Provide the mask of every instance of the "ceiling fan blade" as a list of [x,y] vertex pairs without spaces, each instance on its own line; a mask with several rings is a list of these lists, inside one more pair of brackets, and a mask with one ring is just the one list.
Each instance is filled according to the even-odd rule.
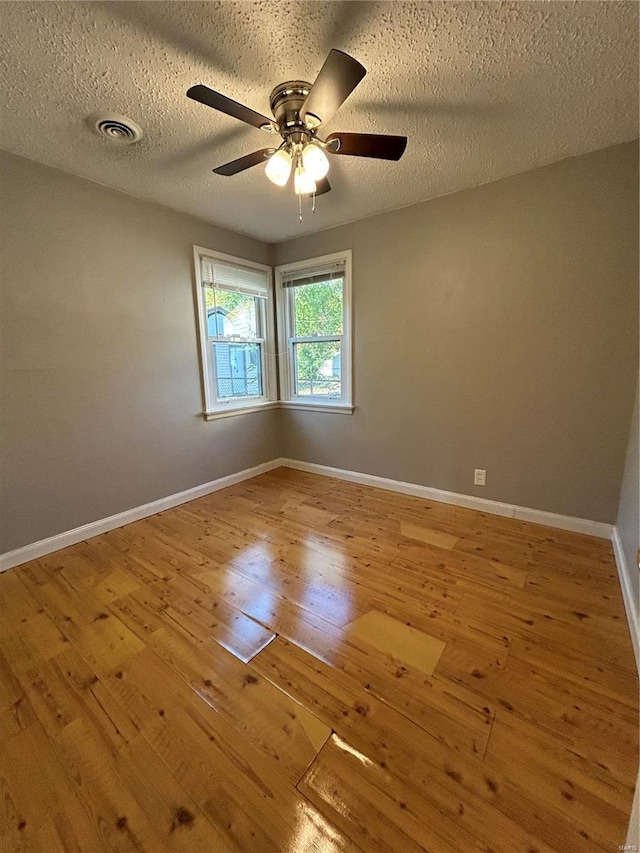
[[316,188],[315,195],[318,196],[326,193],[331,191],[331,186],[327,178],[325,177],[316,182]]
[[251,153],[214,169],[213,172],[220,175],[228,176],[232,176],[249,168],[266,162],[276,149],[272,148],[265,148]]
[[303,120],[309,115],[314,116],[321,124],[329,121],[366,74],[366,70],[356,59],[341,51],[332,48],[314,83],[301,111],[301,116]]
[[358,133],[335,133],[329,135],[326,140],[329,152],[337,154],[392,160],[397,161],[403,156],[408,142],[407,137],[401,136]]
[[190,88],[187,92],[187,96],[194,100],[249,124],[259,129],[268,126],[271,130],[273,126],[273,121],[251,109],[203,85],[197,85]]

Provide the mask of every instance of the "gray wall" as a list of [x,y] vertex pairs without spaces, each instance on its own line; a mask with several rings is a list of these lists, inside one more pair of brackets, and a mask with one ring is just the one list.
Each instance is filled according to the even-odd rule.
[[268,260],[268,247],[259,242],[8,154],[0,155],[2,274],[1,326],[4,349],[0,391],[2,436],[0,553],[274,458],[276,454],[276,411],[246,415],[208,423],[203,421],[192,285],[192,243],[263,262]]
[[[616,520],[638,364],[638,143],[629,143],[568,160],[484,186],[277,245],[273,261],[283,263],[349,248],[353,250],[355,321],[355,414],[351,416],[289,411],[282,416],[281,453],[295,458],[609,523]],[[487,468],[487,487],[473,487],[473,468]]]
[[623,548],[626,560],[626,566],[629,573],[628,579],[636,609],[636,620],[638,616],[638,609],[640,594],[640,581],[638,569],[638,551],[640,543],[640,435],[638,393],[636,398],[631,425],[621,495],[616,524]]

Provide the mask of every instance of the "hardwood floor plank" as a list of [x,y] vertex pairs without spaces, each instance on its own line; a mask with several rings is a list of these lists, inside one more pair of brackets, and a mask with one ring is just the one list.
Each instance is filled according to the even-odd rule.
[[511,645],[512,653],[514,657],[546,670],[574,682],[581,687],[627,705],[631,708],[637,708],[638,686],[637,673],[620,668],[619,664],[625,665],[627,660],[626,656],[612,660],[605,653],[605,661],[598,651],[595,656],[584,651],[578,652],[570,647],[561,645],[545,638],[527,637],[526,639],[516,638]]
[[566,607],[571,605],[573,609],[604,615],[620,614],[621,610],[621,591],[605,578],[604,584],[595,574],[590,577],[586,571],[582,577],[570,578],[564,577],[556,572],[546,571],[542,567],[528,577],[524,586],[524,591],[534,597],[540,597],[560,603]]
[[20,574],[16,572],[4,575],[10,580],[4,582],[4,590],[10,590],[10,598],[15,607],[7,609],[0,620],[0,643],[4,644],[9,643],[16,638],[22,638],[29,650],[27,654],[49,658],[67,649],[68,640],[36,599],[26,588],[22,582]]
[[53,760],[44,763],[43,768],[39,767],[39,753],[41,749],[46,757],[51,752],[41,728],[35,723],[0,744],[0,786],[1,800],[3,807],[0,811],[0,837],[7,836],[11,832],[14,838],[28,824],[39,825],[59,810],[61,795],[54,776],[55,764]]
[[460,638],[459,641],[446,644],[435,670],[434,675],[466,687],[473,692],[477,689],[477,683],[493,673],[504,671],[507,665],[509,650],[507,645],[492,648],[482,644]]
[[364,754],[359,752],[334,734],[305,776],[299,788],[329,819],[351,837],[364,852],[373,853],[383,850],[421,853],[425,850],[433,850],[439,853],[452,853],[476,847],[476,838],[451,818],[437,809],[415,790],[409,789]]
[[[513,774],[513,752],[511,771],[503,773],[493,769],[489,772],[477,753],[454,752],[446,738],[423,731],[368,693],[341,671],[335,671],[287,641],[278,638],[252,661],[251,666],[273,680],[303,703],[311,707],[345,741],[401,782],[406,793],[414,787],[420,797],[433,796],[440,809],[451,812],[456,820],[468,826],[468,832],[475,837],[479,827],[491,826],[490,847],[501,837],[541,840],[550,848],[602,851],[607,848],[581,834],[587,829],[575,826],[563,814],[564,801],[558,809],[519,783],[519,774]],[[499,832],[496,828],[505,817],[508,821]],[[485,810],[481,821],[477,817],[478,809]],[[458,814],[459,804],[463,804],[463,814]],[[488,717],[486,726],[491,727],[492,717]],[[529,845],[527,850],[536,848],[536,842]],[[518,836],[518,826],[523,834]]]
[[[626,796],[621,796],[620,786],[608,785],[595,779],[591,767],[579,765],[580,756],[567,744],[530,724],[511,716],[507,712],[497,711],[485,760],[487,767],[505,773],[513,766],[514,753],[518,755],[518,772],[521,783],[538,800],[555,809],[565,808],[573,824],[586,835],[584,840],[593,839],[604,847],[623,841],[621,830],[625,822],[633,795],[633,784],[627,789]],[[617,801],[619,808],[611,803]]]
[[32,586],[30,591],[58,629],[61,635],[74,645],[79,652],[95,669],[97,673],[110,668],[143,648],[142,643],[121,621],[108,612],[103,604],[88,593],[78,593],[64,581],[63,577],[57,576],[42,586]]
[[[376,601],[395,602],[400,606],[406,606],[408,598],[415,604],[417,597],[424,609],[454,611],[461,596],[455,596],[452,583],[435,586],[426,582],[424,576],[408,571],[396,570],[390,578],[388,565],[368,560],[362,565],[348,557],[337,555],[334,548],[327,548],[321,543],[317,543],[311,548],[301,548],[291,545],[284,549],[282,555],[274,560],[258,558],[250,551],[235,559],[231,564],[232,571],[271,590],[280,597],[284,598],[342,628],[357,616],[375,608]],[[210,578],[215,571],[207,571]],[[360,582],[366,576],[366,585]]]
[[297,851],[296,841],[301,835],[308,836],[310,848],[324,844],[329,851],[353,850],[354,846],[303,800],[286,776],[268,743],[258,750],[256,742],[240,736],[234,725],[200,698],[179,678],[171,676],[166,667],[149,649],[129,661],[108,680],[108,685],[126,712],[187,793],[209,819],[228,844],[240,850],[270,850]]
[[[514,657],[506,670],[489,672],[477,681],[476,691],[497,707],[556,736],[566,743],[580,745],[585,755],[589,755],[594,763],[603,765],[611,786],[619,789],[621,798],[619,805],[623,809],[636,775],[638,750],[637,711],[592,691],[581,688],[572,681],[541,668],[533,666]],[[435,672],[434,680],[447,684],[451,681]]]
[[104,853],[107,849],[91,825],[87,816],[75,795],[65,799],[60,811],[37,827],[28,826],[23,829],[18,836],[0,838],[0,850],[9,850],[13,853],[73,853],[84,853],[84,851],[96,851],[96,853]]
[[[333,667],[319,660],[280,636],[252,661],[251,667],[276,684],[314,712],[332,728],[353,741],[353,727],[366,729],[371,734],[365,751],[371,752],[371,746],[377,739],[384,744],[393,736],[393,728],[400,730],[405,726],[406,708],[397,710],[371,693],[371,683],[362,680],[357,670],[343,667]],[[465,755],[483,756],[490,731],[494,712],[486,705],[477,705],[470,694],[462,691],[441,691],[429,688],[431,694],[428,706],[428,716],[419,720],[424,723],[423,731],[428,734],[428,745],[433,738],[452,751]],[[420,723],[407,723],[409,731],[415,733]]]
[[300,501],[295,495],[283,502],[280,512],[289,518],[301,523],[312,526],[315,528],[324,527],[334,521],[337,516],[336,512],[331,512],[312,506]]
[[31,725],[36,720],[33,709],[18,680],[13,673],[5,656],[0,649],[0,742],[8,738]]
[[536,564],[534,556],[535,552],[535,544],[528,535],[517,537],[501,536],[492,529],[485,530],[479,529],[465,531],[465,535],[461,536],[454,547],[455,551],[481,557],[488,562],[502,564],[527,572],[534,568]]
[[637,672],[630,665],[626,640],[620,632],[618,645],[613,638],[606,639],[599,631],[605,628],[601,625],[591,634],[591,620],[588,628],[579,616],[575,616],[571,622],[568,617],[561,618],[558,611],[553,611],[555,615],[520,610],[515,602],[507,606],[493,605],[489,608],[484,602],[464,600],[456,615],[485,621],[489,617],[496,626],[515,638],[511,644],[521,655],[548,668],[570,673],[572,678],[592,690],[637,707]]
[[449,550],[453,548],[458,541],[458,537],[420,525],[401,521],[400,526],[400,531],[401,535],[411,539],[415,539],[440,548]]
[[76,790],[93,825],[99,830],[102,841],[108,848],[122,850],[166,851],[171,849],[167,843],[161,828],[151,821],[151,815],[145,814],[138,799],[139,792],[130,788],[125,782],[123,773],[119,771],[118,760],[106,749],[97,732],[85,719],[77,719],[65,726],[53,742],[58,757],[70,777],[81,781]]
[[211,596],[209,588],[194,578],[186,590],[184,584],[179,585],[182,594],[173,592],[179,579],[169,587],[161,581],[143,590],[139,590],[111,603],[108,608],[144,642],[153,631],[166,627],[179,632],[194,645],[217,643],[245,663],[273,639],[274,633],[259,622],[250,618],[238,609],[227,605],[224,600]]
[[445,578],[463,592],[478,593],[485,587],[496,594],[493,600],[500,600],[500,595],[509,595],[513,588],[523,588],[529,572],[504,562],[488,560],[471,553],[431,548],[426,546],[422,549],[405,550],[401,553],[393,555],[391,565],[395,568],[404,568],[432,578]]
[[187,579],[183,576],[177,576],[167,582],[159,581],[153,586],[153,593],[157,598],[157,607],[163,618],[181,629],[185,635],[198,642],[207,642],[212,639],[245,663],[273,639],[274,633],[222,599],[214,595],[205,587]]
[[[355,637],[349,637],[335,628],[303,611],[285,611],[282,607],[270,614],[264,613],[264,602],[260,602],[262,613],[276,632],[331,666],[347,674],[371,693],[381,699],[426,730],[438,732],[440,736],[447,739],[453,749],[471,750],[479,753],[484,751],[488,734],[486,726],[487,702],[474,702],[471,692],[467,690],[464,704],[450,702],[451,690],[433,689],[434,683],[425,677],[424,673],[386,653],[381,654]],[[451,717],[461,722],[460,728],[449,725]],[[458,689],[459,695],[465,691]]]
[[[236,729],[236,734],[275,763],[274,768],[295,785],[330,733],[330,729],[309,711],[276,687],[239,663],[233,656],[212,644],[208,650],[194,649],[179,636],[162,629],[150,637],[148,649],[130,662],[136,673],[140,670],[142,660],[149,669],[144,683],[149,682],[151,673],[166,684],[178,680]],[[126,664],[107,679],[113,691],[121,687],[118,683],[129,671]],[[153,694],[160,706],[161,695]]]
[[131,544],[130,540],[122,535],[126,528],[118,528],[102,535],[91,539],[84,543],[87,549],[87,558],[90,563],[95,562],[99,566],[108,566],[123,569],[129,577],[136,580],[142,587],[151,584],[162,577],[166,571],[165,565],[156,565],[153,558]]
[[0,745],[0,798],[2,805],[0,812],[0,850],[32,851],[38,853],[50,849],[45,843],[56,843],[54,848],[63,851],[103,851],[105,847],[81,805],[74,788],[63,771],[50,741],[37,721]]
[[137,735],[127,746],[117,761],[117,772],[131,791],[135,791],[137,800],[143,812],[150,820],[168,850],[183,853],[193,853],[197,851],[213,851],[225,853],[234,849],[186,792],[142,735]]
[[566,609],[540,599],[535,601],[513,593],[505,605],[484,602],[469,595],[464,596],[456,612],[460,616],[476,616],[485,620],[487,616],[507,633],[526,639],[536,637],[568,646],[578,652],[606,655],[611,662],[619,666],[620,660],[627,660],[627,627],[620,620],[620,613],[610,617],[601,617],[572,609]]
[[[60,551],[56,563],[47,567],[47,583],[56,578],[63,580],[70,587],[78,593],[88,592],[102,602],[100,592],[112,574],[116,583],[118,578],[121,585],[125,583],[128,589],[134,589],[138,584],[137,580],[118,567],[102,559],[102,554],[94,548],[87,542],[82,542]],[[33,578],[26,574],[23,578],[29,588],[46,585],[43,583],[35,583]],[[46,579],[41,577],[41,581]]]
[[235,593],[241,598],[259,590],[261,595],[266,595],[272,600],[283,600],[316,615],[337,627],[342,627],[363,611],[359,595],[351,588],[343,590],[340,582],[334,578],[326,584],[321,576],[309,582],[301,583],[298,577],[303,573],[298,569],[291,569],[291,575],[284,574],[286,570],[281,560],[274,563],[251,568],[241,567],[235,562],[222,569],[210,569],[199,572],[196,576],[207,587],[209,592],[231,603],[236,601]]

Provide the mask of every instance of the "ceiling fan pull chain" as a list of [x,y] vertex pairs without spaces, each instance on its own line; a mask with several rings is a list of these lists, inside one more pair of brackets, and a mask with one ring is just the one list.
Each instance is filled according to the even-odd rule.
[[303,221],[302,206],[302,197],[299,193],[298,197],[299,215],[299,222],[301,225]]
[[315,189],[312,195],[312,213],[315,213],[316,209],[316,194]]

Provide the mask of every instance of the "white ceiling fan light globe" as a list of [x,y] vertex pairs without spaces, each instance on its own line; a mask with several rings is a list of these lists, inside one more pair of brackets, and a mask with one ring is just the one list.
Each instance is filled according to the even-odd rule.
[[316,183],[312,175],[302,166],[298,166],[294,176],[294,190],[296,195],[310,195],[316,192]]
[[323,150],[317,144],[309,143],[305,147],[302,153],[302,161],[305,171],[313,177],[314,181],[318,181],[325,177],[329,170],[329,161]]
[[292,164],[292,159],[290,154],[284,149],[280,149],[273,154],[268,160],[265,169],[265,174],[270,181],[280,187],[284,187],[288,181],[291,172]]

